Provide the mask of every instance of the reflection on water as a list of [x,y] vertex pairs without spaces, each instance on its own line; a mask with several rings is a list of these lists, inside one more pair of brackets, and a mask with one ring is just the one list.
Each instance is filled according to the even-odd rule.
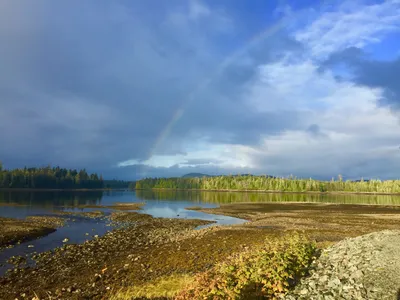
[[142,212],[158,217],[177,218],[188,218],[201,217],[215,220],[215,216],[186,210],[184,208],[192,206],[215,207],[223,203],[252,202],[305,202],[328,203],[363,204],[400,205],[400,196],[394,195],[367,195],[347,194],[343,195],[321,194],[266,193],[248,192],[224,192],[202,191],[175,191],[169,190],[159,191],[137,190],[136,192],[116,191],[87,191],[83,192],[63,191],[38,192],[26,191],[0,191],[0,216],[6,217],[21,218],[31,215],[51,214],[56,210],[63,210],[81,205],[111,205],[117,202],[145,202]]
[[39,205],[43,207],[66,206],[75,206],[89,204],[99,204],[103,196],[103,191],[0,191],[0,204],[15,204],[31,206],[34,205]]
[[167,190],[161,191],[137,190],[136,192],[114,191],[42,191],[38,192],[34,191],[0,191],[0,211],[8,204],[16,204],[31,207],[38,207],[51,209],[57,207],[87,205],[110,205],[116,202],[151,202],[164,203],[163,207],[171,205],[175,207],[184,205],[205,204],[210,203],[215,204],[226,203],[249,202],[312,202],[354,204],[370,204],[393,205],[400,204],[400,196],[396,195],[378,195],[344,194],[309,194],[277,193],[245,192],[225,192],[203,191],[181,191]]
[[137,190],[136,193],[137,198],[145,200],[161,199],[165,200],[188,201],[195,203],[213,203],[218,204],[227,203],[250,202],[309,202],[353,204],[369,204],[392,205],[400,205],[400,196],[394,195],[338,194],[321,194],[289,193],[273,193],[251,192],[225,192],[203,191],[179,191],[167,190],[161,191]]

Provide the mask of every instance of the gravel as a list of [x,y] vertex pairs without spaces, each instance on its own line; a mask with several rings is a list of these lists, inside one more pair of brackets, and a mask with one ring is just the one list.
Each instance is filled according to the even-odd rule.
[[296,287],[294,291],[284,296],[283,299],[291,300],[302,299],[400,299],[398,294],[400,289],[400,231],[392,231],[386,230],[365,235],[354,238],[348,238],[324,250],[319,258],[313,262],[309,277],[304,278]]

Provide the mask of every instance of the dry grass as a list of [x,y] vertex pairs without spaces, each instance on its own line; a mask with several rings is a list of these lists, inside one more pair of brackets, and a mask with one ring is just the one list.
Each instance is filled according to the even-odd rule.
[[170,298],[176,296],[178,292],[182,291],[186,287],[191,284],[192,284],[194,280],[194,276],[185,274],[175,274],[170,276],[161,278],[150,283],[138,286],[131,287],[127,289],[122,289],[115,294],[116,295],[111,296],[110,300],[117,300],[140,299],[145,298],[149,299]]

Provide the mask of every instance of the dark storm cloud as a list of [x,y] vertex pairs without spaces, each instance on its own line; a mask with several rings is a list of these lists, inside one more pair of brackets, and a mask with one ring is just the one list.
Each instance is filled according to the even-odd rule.
[[322,67],[323,68],[339,66],[345,66],[351,75],[353,81],[361,85],[377,88],[383,88],[385,92],[384,97],[379,101],[383,105],[387,105],[395,109],[400,109],[400,87],[399,83],[400,73],[400,57],[393,60],[376,60],[368,56],[363,50],[353,47],[333,54],[325,61]]
[[[187,14],[187,4],[177,1],[167,4],[138,1],[39,1],[3,1],[0,5],[0,134],[1,142],[0,157],[7,167],[30,165],[56,164],[61,166],[102,170],[109,175],[118,174],[117,163],[131,159],[146,160],[159,137],[179,109],[185,107],[185,114],[172,128],[166,140],[155,152],[159,154],[171,154],[184,153],[182,146],[193,136],[207,136],[214,142],[239,142],[243,144],[256,144],[261,133],[278,133],[283,127],[294,126],[297,121],[295,112],[282,121],[282,116],[257,112],[247,106],[240,94],[241,87],[254,76],[255,68],[260,61],[273,59],[281,48],[269,51],[253,49],[244,57],[239,57],[215,76],[209,84],[197,91],[199,84],[208,78],[226,57],[217,51],[218,37],[232,34],[226,31],[226,20],[213,11],[208,15]],[[297,47],[292,40],[282,40],[280,46]]]

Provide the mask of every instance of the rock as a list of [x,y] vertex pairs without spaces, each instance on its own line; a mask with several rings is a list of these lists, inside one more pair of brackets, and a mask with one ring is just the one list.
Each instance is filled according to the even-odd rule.
[[300,291],[300,295],[304,295],[308,294],[309,291],[307,289],[303,289]]
[[95,281],[98,281],[103,277],[99,274],[95,274],[94,278],[95,276]]
[[[303,279],[293,290],[282,298],[287,300],[298,299],[372,299],[376,300],[385,299],[392,299],[396,294],[400,280],[399,261],[398,253],[400,253],[400,231],[384,231],[374,233],[359,237],[344,240],[324,250],[319,258],[313,262],[310,271],[310,276]],[[377,288],[381,286],[384,288]],[[308,290],[307,294],[304,293]]]
[[355,279],[359,279],[363,276],[363,272],[360,270],[358,270],[354,272],[351,276],[351,278]]
[[319,280],[319,281],[323,283],[328,281],[328,276],[326,275],[324,275],[320,277]]
[[314,281],[310,281],[309,284],[308,284],[311,289],[315,289],[316,287],[316,285]]

